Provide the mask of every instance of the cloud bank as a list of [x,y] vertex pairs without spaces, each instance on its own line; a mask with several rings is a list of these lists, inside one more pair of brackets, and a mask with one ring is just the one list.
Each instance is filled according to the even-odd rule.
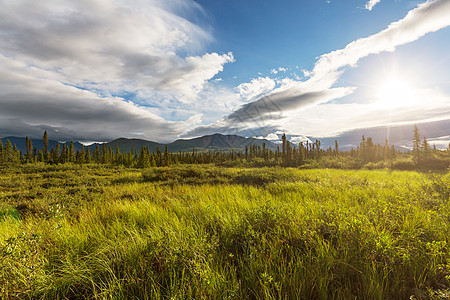
[[[181,129],[175,125],[155,115],[155,108],[165,101],[189,104],[196,100],[216,74],[222,71],[225,64],[235,61],[232,54],[205,53],[198,55],[203,47],[213,39],[210,32],[188,20],[184,15],[204,15],[201,7],[193,0],[174,0],[170,1],[150,0],[88,0],[15,1],[0,0],[0,82],[2,86],[0,101],[0,131],[4,135],[11,131],[11,120],[21,120],[22,126],[56,129],[63,137],[108,139],[113,137],[138,135],[144,138],[175,138]],[[141,103],[151,106],[153,110],[129,102],[119,95],[151,95]]]

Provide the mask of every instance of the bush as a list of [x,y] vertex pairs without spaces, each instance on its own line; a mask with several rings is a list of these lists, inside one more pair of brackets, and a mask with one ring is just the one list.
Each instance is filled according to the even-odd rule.
[[214,167],[203,166],[178,166],[176,167],[172,167],[152,168],[142,172],[142,178],[144,182],[163,182],[167,184],[198,184],[213,183],[217,184],[227,182],[227,175],[219,169]]
[[392,167],[393,169],[404,170],[414,170],[416,167],[414,161],[412,160],[413,159],[409,157],[407,158],[401,158],[397,159],[392,162]]

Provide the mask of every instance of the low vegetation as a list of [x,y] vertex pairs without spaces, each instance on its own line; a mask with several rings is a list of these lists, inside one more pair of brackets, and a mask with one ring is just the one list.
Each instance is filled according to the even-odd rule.
[[448,299],[450,295],[450,174],[443,173],[379,170],[360,170],[302,169],[271,167],[253,168],[220,168],[213,165],[187,165],[165,168],[134,169],[110,165],[25,163],[0,167],[0,298],[79,299],[153,299],[157,298],[182,299]]

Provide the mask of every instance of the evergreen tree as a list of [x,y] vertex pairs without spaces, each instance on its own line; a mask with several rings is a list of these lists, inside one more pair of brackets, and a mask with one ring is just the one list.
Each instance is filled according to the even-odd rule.
[[26,160],[27,162],[31,162],[32,154],[32,148],[33,150],[32,142],[28,137],[27,135],[26,137]]
[[[158,146],[157,145],[156,152],[157,158],[157,162],[158,166],[162,166],[162,154]],[[193,156],[194,154],[196,152],[193,152]]]
[[375,146],[371,137],[368,137],[365,143],[365,161],[368,162],[372,162],[375,160],[376,156],[376,152]]
[[104,164],[108,163],[108,151],[106,143],[103,143],[102,145],[101,162]]
[[89,163],[87,164],[91,163],[92,159],[89,146],[88,146],[86,151],[85,154],[85,159],[84,159],[86,163]]
[[75,158],[74,145],[73,141],[71,141],[69,146],[68,155],[68,161],[71,162],[75,162]]
[[385,140],[384,153],[384,159],[388,159],[390,158],[389,143],[388,139]]
[[62,149],[61,153],[60,158],[61,163],[67,163],[68,161],[68,149],[66,143],[63,143],[62,145]]
[[413,147],[413,156],[416,164],[419,163],[420,159],[420,149],[421,141],[419,131],[417,126],[415,124],[414,128]]
[[321,150],[320,148],[321,144],[319,140],[317,138],[315,141],[315,146],[317,153],[317,159],[320,159],[320,150]]
[[429,156],[431,148],[425,136],[423,139],[422,146],[422,148],[424,153],[424,157],[427,158]]
[[5,144],[4,153],[4,162],[9,163],[13,162],[13,148],[12,144],[9,139],[7,139]]
[[47,160],[48,156],[48,136],[47,131],[45,131],[43,137],[43,149],[44,159]]
[[339,152],[339,147],[338,142],[339,141],[335,140],[335,156],[337,156]]
[[54,161],[55,163],[59,163],[60,161],[60,145],[59,141],[56,145],[55,150]]
[[362,135],[362,139],[361,141],[359,151],[360,149],[360,156],[363,162],[366,162],[366,139],[364,135]]
[[168,145],[165,146],[164,157],[164,164],[165,166],[169,166],[170,162],[169,161],[169,154]]
[[303,165],[304,163],[304,154],[305,156],[304,151],[305,151],[303,142],[300,142],[299,145],[298,162],[299,165]]
[[283,133],[282,138],[282,154],[283,160],[286,160],[286,149],[287,141],[285,133]]
[[93,159],[95,163],[99,163],[100,161],[100,155],[99,144],[96,144],[96,146],[93,152]]
[[0,137],[0,163],[4,162],[4,147],[2,142],[1,135]]

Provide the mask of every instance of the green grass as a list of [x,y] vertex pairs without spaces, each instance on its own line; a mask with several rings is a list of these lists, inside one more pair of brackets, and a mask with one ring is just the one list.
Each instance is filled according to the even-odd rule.
[[239,169],[208,166],[190,166],[141,170],[93,165],[73,165],[47,166],[38,164],[1,169],[0,177],[0,298],[87,299],[227,299],[410,299],[447,299],[450,295],[450,175],[443,173],[426,173],[379,170],[375,171],[307,170],[284,168]]

